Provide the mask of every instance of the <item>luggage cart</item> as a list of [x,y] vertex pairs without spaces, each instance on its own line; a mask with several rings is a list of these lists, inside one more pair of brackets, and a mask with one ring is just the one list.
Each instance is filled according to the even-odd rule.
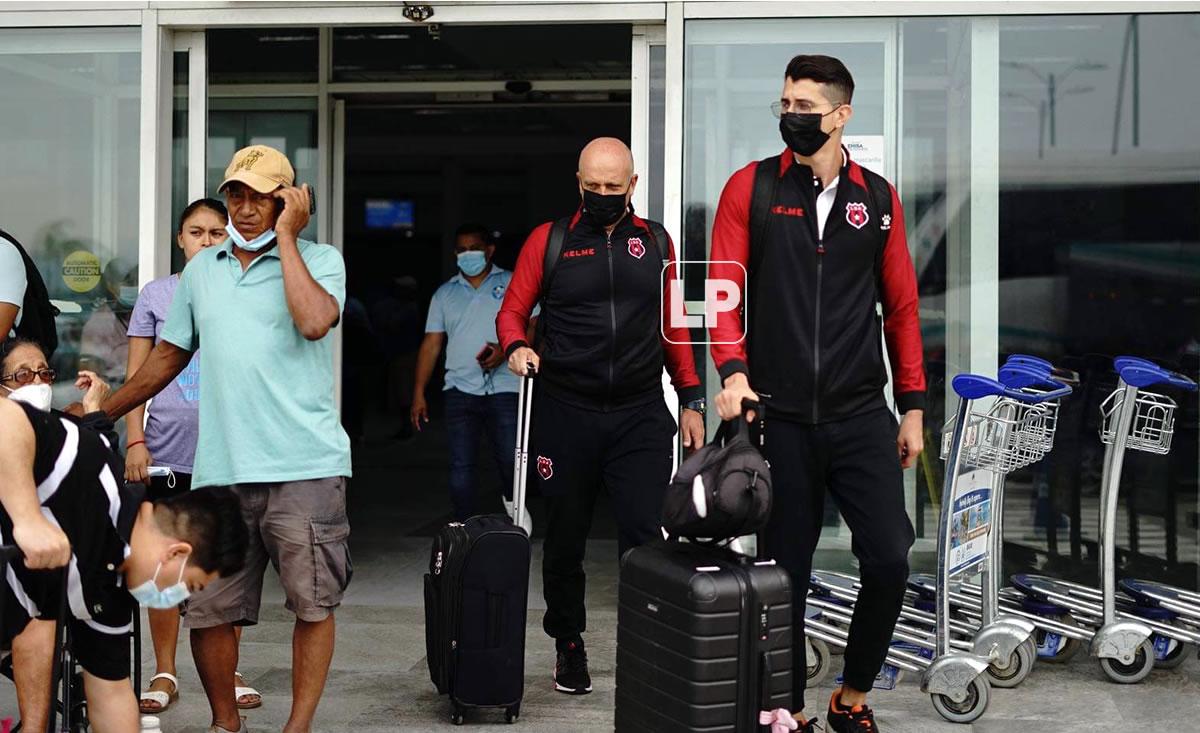
[[[996,445],[983,449],[984,464],[996,464],[991,472],[987,536],[988,550],[982,561],[982,585],[954,582],[948,588],[951,603],[963,618],[953,620],[953,633],[972,642],[955,641],[955,645],[989,659],[988,674],[994,687],[1016,687],[1029,676],[1037,656],[1035,633],[1038,627],[1029,616],[1001,603],[999,596],[1002,562],[1002,514],[1005,473],[1041,459],[1053,446],[1059,403],[1064,386],[1051,377],[1052,365],[1035,357],[1014,354],[999,372],[1001,384],[1038,402],[1027,403],[1008,397],[999,398],[987,411],[986,420],[976,420],[976,426],[995,433]],[[938,593],[937,578],[931,574],[914,574],[909,581],[908,615],[901,619],[932,627],[932,612]],[[944,428],[942,459],[948,459],[957,418],[952,418]],[[895,639],[922,646],[910,637],[921,629],[900,624]],[[816,573],[814,581],[819,590],[833,591],[821,584],[837,585],[841,579]],[[844,597],[833,600],[845,602],[846,587],[839,588]]]
[[1127,579],[1118,583],[1116,576],[1116,521],[1121,473],[1126,449],[1162,455],[1171,451],[1176,403],[1168,396],[1144,389],[1161,383],[1195,391],[1197,385],[1189,378],[1166,370],[1147,360],[1119,356],[1113,364],[1120,377],[1116,390],[1102,403],[1100,437],[1106,448],[1102,474],[1099,542],[1101,549],[1101,587],[1096,588],[1039,575],[1025,574],[1013,576],[1013,585],[1034,603],[1045,604],[1055,616],[1065,611],[1078,623],[1095,630],[1087,635],[1092,655],[1097,657],[1104,673],[1113,681],[1126,684],[1141,682],[1155,666],[1170,667],[1182,663],[1189,645],[1200,645],[1200,606],[1196,594],[1149,581]]
[[[950,594],[955,578],[972,573],[982,566],[993,546],[988,536],[994,520],[991,514],[992,474],[1012,471],[1041,458],[1045,452],[1045,402],[1059,399],[1072,391],[1063,384],[1047,390],[1026,390],[977,375],[958,375],[952,384],[961,401],[951,427],[938,537],[938,571],[935,578],[937,599],[932,612],[907,607],[902,610],[896,638],[928,652],[931,658],[892,647],[886,662],[904,671],[922,672],[921,690],[929,694],[936,711],[949,722],[970,723],[986,712],[991,687],[985,673],[996,659],[1022,658],[1031,665],[1027,627],[1002,620],[977,629],[950,616]],[[813,580],[819,596],[812,600],[824,618],[807,620],[814,637],[841,648],[846,644],[847,632],[843,627],[851,617],[846,605],[858,600],[852,577],[818,573]],[[1022,364],[1006,366],[1006,377],[1044,385],[1043,373]],[[954,634],[972,635],[972,642],[953,638]],[[980,401],[998,397],[990,406]],[[823,590],[831,600],[819,598]]]

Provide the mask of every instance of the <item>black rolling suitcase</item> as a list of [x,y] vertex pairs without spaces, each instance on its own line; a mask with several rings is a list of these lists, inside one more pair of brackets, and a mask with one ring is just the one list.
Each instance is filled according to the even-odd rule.
[[520,522],[524,509],[528,454],[529,419],[532,403],[532,377],[524,378],[518,403],[518,439],[514,478],[514,518],[503,515],[481,515],[445,526],[434,539],[429,572],[425,577],[426,647],[431,678],[439,693],[449,695],[453,707],[450,721],[462,725],[466,707],[504,707],[507,722],[517,720],[523,695],[526,617],[531,549],[530,540]]
[[[773,560],[753,558],[719,546],[666,540],[635,548],[622,558],[619,589],[615,730],[619,733],[657,733],[661,731],[740,733],[760,731],[759,711],[791,706],[792,685],[792,622],[790,578]],[[763,499],[750,488],[766,486],[769,507],[769,469],[749,477],[745,456],[702,451],[688,461],[703,463],[710,510],[724,502],[731,511],[718,513],[729,521],[707,525],[711,531],[755,531],[765,522],[766,512],[759,511],[753,523],[746,521]],[[714,441],[747,433],[744,421],[725,425]],[[687,512],[673,511],[668,500],[665,514],[677,519]],[[742,409],[757,409],[761,418],[762,405],[746,401]],[[673,486],[671,491],[688,495],[687,486]],[[721,465],[707,466],[709,459],[724,461]],[[688,475],[687,464],[679,473]]]
[[792,682],[791,590],[787,573],[770,560],[759,560],[722,548],[682,542],[660,542],[632,549],[623,557],[619,590],[615,727],[616,733],[656,733],[667,731],[738,733],[759,731],[758,711],[790,706]]

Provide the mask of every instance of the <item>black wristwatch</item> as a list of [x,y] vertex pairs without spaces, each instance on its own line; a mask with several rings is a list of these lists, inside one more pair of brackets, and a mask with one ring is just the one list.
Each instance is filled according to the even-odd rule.
[[684,408],[696,411],[702,416],[704,416],[706,412],[706,400],[703,398],[699,398],[688,402],[684,404]]

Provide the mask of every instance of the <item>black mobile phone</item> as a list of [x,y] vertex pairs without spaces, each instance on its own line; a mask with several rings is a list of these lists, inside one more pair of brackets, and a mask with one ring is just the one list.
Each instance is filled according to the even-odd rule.
[[309,188],[310,205],[309,214],[314,215],[316,214],[317,206],[317,197],[315,188],[312,184],[308,184]]

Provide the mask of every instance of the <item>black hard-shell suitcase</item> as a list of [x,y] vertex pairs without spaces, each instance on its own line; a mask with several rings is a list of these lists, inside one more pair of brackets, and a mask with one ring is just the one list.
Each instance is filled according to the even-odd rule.
[[523,695],[526,617],[531,551],[530,540],[520,521],[525,508],[525,484],[528,455],[528,428],[532,391],[532,377],[524,378],[519,399],[518,443],[514,476],[514,517],[503,515],[483,515],[447,525],[434,537],[429,573],[425,575],[425,600],[427,657],[431,678],[439,693],[449,695],[453,706],[451,719],[454,724],[463,724],[465,707],[504,707],[507,722],[517,720]]
[[685,731],[712,733],[758,732],[758,711],[790,706],[792,679],[791,589],[788,574],[771,560],[759,560],[722,548],[682,542],[660,542],[632,549],[622,559],[619,592],[615,727],[616,733],[651,733]]

